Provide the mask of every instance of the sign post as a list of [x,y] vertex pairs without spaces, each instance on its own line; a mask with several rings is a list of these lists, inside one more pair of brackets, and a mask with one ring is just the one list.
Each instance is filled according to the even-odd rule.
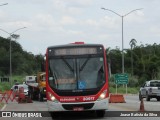
[[116,95],[117,93],[117,84],[126,84],[126,93],[127,95],[127,90],[128,78],[128,74],[115,74],[114,79],[115,77],[116,90]]

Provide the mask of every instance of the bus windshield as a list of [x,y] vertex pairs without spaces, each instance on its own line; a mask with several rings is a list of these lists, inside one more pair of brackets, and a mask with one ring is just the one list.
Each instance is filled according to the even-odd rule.
[[52,88],[60,90],[77,90],[90,89],[97,88],[101,86],[105,83],[104,68],[104,61],[103,57],[93,57],[89,56],[84,58],[70,58],[66,57],[66,59],[63,55],[63,57],[49,59],[49,84]]

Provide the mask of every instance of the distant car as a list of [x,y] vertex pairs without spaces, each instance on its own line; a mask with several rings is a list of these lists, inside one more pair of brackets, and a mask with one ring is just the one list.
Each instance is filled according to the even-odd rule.
[[151,81],[146,81],[141,87],[139,91],[139,100],[143,99],[141,98],[146,98],[146,101],[150,101],[151,98],[156,98],[158,102],[159,100],[160,102],[160,80],[149,80]]
[[22,86],[24,89],[24,93],[27,97],[28,95],[28,90],[29,92],[28,87],[26,84],[19,84],[17,85],[13,85],[11,89],[11,90],[15,91],[19,91],[19,90]]

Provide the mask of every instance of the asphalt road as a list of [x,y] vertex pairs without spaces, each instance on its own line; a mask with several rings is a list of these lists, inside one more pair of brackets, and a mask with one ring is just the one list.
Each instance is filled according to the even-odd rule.
[[[110,103],[109,105],[109,109],[110,110],[106,111],[106,117],[102,118],[96,118],[95,114],[93,113],[66,113],[68,114],[63,113],[59,116],[62,116],[54,119],[62,120],[69,119],[80,120],[84,119],[89,120],[87,119],[102,120],[129,120],[127,119],[136,120],[144,120],[142,119],[149,120],[159,120],[160,117],[118,117],[114,117],[114,114],[124,114],[127,112],[124,111],[129,111],[128,113],[130,113],[133,111],[135,114],[136,112],[138,113],[140,106],[140,102],[137,95],[128,95],[123,97],[125,97],[125,99],[126,103]],[[45,111],[49,110],[47,108],[47,102],[42,102],[34,101],[34,103],[29,103],[19,104],[15,102],[7,104],[2,110],[3,111],[20,111],[18,112],[27,111]],[[156,101],[156,99],[152,99],[149,102],[144,99],[144,107],[146,112],[151,111],[149,112],[156,111],[160,111],[160,102]],[[16,118],[0,118],[0,120],[37,120],[51,120],[53,119],[49,116],[48,112],[46,112],[48,115],[48,117],[38,118]],[[116,111],[121,111],[120,113]],[[108,115],[110,116],[112,117],[108,117]]]

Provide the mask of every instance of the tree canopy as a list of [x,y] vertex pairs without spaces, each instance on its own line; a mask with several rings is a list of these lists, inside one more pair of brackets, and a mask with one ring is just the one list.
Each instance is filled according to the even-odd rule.
[[[124,59],[125,73],[132,74],[138,78],[139,85],[143,83],[145,81],[152,79],[160,79],[160,45],[158,45],[155,43],[152,45],[147,44],[145,45],[141,44],[140,46],[136,46],[136,42],[133,38],[129,44],[132,44],[131,47],[131,49],[126,49],[124,55]],[[122,73],[122,59],[121,61],[122,55],[121,50],[117,49],[111,49],[113,50],[107,49],[107,55],[109,64],[110,62],[111,69],[111,73],[114,74],[118,73]],[[132,43],[134,42],[134,46]],[[132,70],[133,68],[133,72]]]
[[[20,75],[28,75],[36,73],[39,71],[41,71],[41,63],[43,59],[44,56],[40,54],[38,55],[34,55],[31,53],[23,50],[22,46],[17,42],[12,40],[11,43],[12,48],[11,46],[12,57],[11,55],[12,61],[12,70],[13,74]],[[0,76],[4,76],[9,75],[10,61],[10,41],[11,40],[0,37]]]

